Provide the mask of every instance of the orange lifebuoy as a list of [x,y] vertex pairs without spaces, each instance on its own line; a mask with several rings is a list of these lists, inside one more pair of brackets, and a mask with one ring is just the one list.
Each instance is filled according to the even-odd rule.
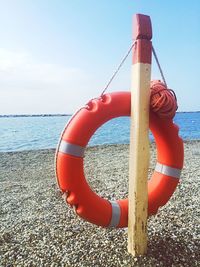
[[[103,95],[101,98],[92,100],[83,108],[78,111],[72,118],[64,130],[60,140],[56,154],[56,173],[58,185],[66,197],[66,202],[75,208],[77,215],[94,224],[105,227],[127,227],[128,221],[128,199],[113,201],[109,201],[98,196],[89,186],[85,178],[83,163],[84,150],[94,132],[103,124],[113,118],[130,115],[130,106],[131,100],[129,92],[118,92]],[[179,181],[181,170],[183,166],[183,142],[178,134],[179,128],[173,123],[172,119],[162,119],[150,111],[150,129],[155,139],[157,150],[157,162],[154,173],[148,183],[148,215],[155,214],[160,206],[165,205],[173,193]]]

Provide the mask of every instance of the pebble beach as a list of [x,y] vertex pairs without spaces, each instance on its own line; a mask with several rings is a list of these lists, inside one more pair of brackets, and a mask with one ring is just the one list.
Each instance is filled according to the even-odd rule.
[[[169,202],[159,210],[158,214],[148,219],[148,250],[147,255],[133,258],[127,251],[127,229],[106,229],[91,224],[78,217],[62,198],[57,187],[54,168],[54,161],[55,149],[29,151],[0,153],[0,266],[10,267],[19,266],[40,266],[51,267],[55,266],[84,267],[101,267],[162,266],[192,266],[200,266],[200,203],[199,199],[200,187],[200,141],[184,142],[185,152],[185,161],[180,183]],[[108,200],[126,198],[128,194],[128,145],[108,145],[87,148],[84,161],[86,177],[93,190]],[[154,169],[156,161],[156,153],[155,144],[151,144],[151,162],[149,172],[149,177]]]

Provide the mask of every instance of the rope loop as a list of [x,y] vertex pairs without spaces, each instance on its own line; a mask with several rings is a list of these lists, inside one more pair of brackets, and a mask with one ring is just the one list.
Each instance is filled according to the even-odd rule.
[[134,46],[136,42],[136,40],[130,47],[127,52],[125,56],[123,58],[121,62],[115,71],[106,85],[103,90],[101,94],[101,98],[102,96],[106,91],[110,85],[117,74],[128,57]]
[[[163,82],[159,80],[152,81],[150,87],[150,107],[152,111],[156,113],[159,117],[164,118],[173,118],[175,115],[176,111],[178,107],[177,104],[177,100],[175,92],[171,89],[168,89],[166,81],[160,64],[157,55],[153,46],[152,47],[152,51],[160,72]],[[133,48],[136,47],[137,42],[136,41],[132,43],[132,44],[128,50],[128,51],[113,74],[101,93],[100,98],[102,98],[104,94],[112,82],[126,60]]]

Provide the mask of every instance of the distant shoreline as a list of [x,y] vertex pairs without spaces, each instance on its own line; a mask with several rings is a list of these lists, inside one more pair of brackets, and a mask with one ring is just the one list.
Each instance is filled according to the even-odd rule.
[[[67,116],[71,116],[74,114],[10,114],[6,115],[0,115],[0,118],[19,117],[58,117]],[[179,113],[200,113],[200,111],[179,111],[181,112],[176,112]]]
[[55,117],[68,116],[72,116],[72,114],[28,114],[16,115],[12,114],[10,115],[0,115],[0,118],[4,118],[15,117]]

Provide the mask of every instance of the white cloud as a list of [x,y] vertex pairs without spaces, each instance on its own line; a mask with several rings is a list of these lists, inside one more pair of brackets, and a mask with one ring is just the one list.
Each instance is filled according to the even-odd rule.
[[60,85],[64,83],[69,84],[77,78],[84,79],[86,74],[81,70],[77,68],[69,68],[61,66],[54,64],[48,64],[39,62],[35,62],[29,54],[25,53],[15,52],[3,49],[0,49],[0,77],[1,81],[11,82],[14,81],[18,83],[23,82],[32,82],[40,84],[40,83],[49,84],[56,83],[54,84]]
[[[0,114],[23,114],[58,113],[72,113],[91,99],[100,95],[107,81],[112,74],[112,70],[109,74],[103,69],[96,66],[95,70],[91,65],[90,73],[87,72],[79,68],[74,68],[63,66],[56,64],[48,64],[43,62],[39,62],[28,53],[12,51],[0,48]],[[130,71],[122,70],[110,87],[108,91],[115,91],[128,90],[130,86]]]
[[88,84],[90,79],[87,73],[78,68],[71,68],[54,64],[47,64],[42,62],[38,62],[32,58],[30,54],[0,49],[0,114],[40,113],[63,113],[72,112],[80,105],[87,100],[84,96],[81,100],[81,95],[88,95],[86,91],[90,89],[85,85]]

